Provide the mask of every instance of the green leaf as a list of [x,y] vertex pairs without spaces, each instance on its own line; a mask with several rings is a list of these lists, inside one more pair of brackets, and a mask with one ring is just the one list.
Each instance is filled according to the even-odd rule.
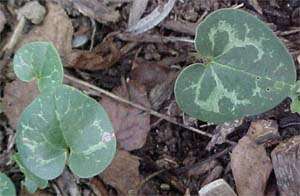
[[291,91],[290,96],[292,100],[292,102],[290,106],[291,113],[292,112],[300,112],[300,80],[297,80],[295,84]]
[[116,142],[112,126],[107,114],[101,106],[96,101],[70,86],[62,85],[50,90],[42,92],[22,113],[18,122],[17,131],[16,142],[20,157],[23,163],[29,171],[38,177],[44,179],[53,179],[60,175],[64,168],[66,161],[73,172],[80,177],[87,178],[98,174],[106,168],[112,160],[115,152]]
[[195,46],[198,52],[208,63],[206,64],[194,64],[189,66],[182,71],[176,81],[175,88],[176,101],[181,109],[188,114],[194,117],[207,122],[220,123],[237,119],[243,116],[253,115],[261,113],[273,108],[288,96],[292,85],[294,85],[296,78],[295,66],[292,58],[285,47],[267,26],[261,21],[255,17],[243,11],[236,9],[221,9],[209,15],[198,27],[195,40]]
[[16,194],[15,186],[14,185],[10,179],[10,178],[5,175],[6,174],[0,173],[0,196],[15,196]]
[[48,42],[32,42],[21,47],[16,53],[14,57],[14,71],[17,76],[20,80],[28,82],[36,79],[38,80],[38,84],[40,91],[54,87],[63,83],[63,67],[59,56],[55,48],[52,43]]
[[23,165],[21,158],[20,160],[20,156],[18,153],[13,156],[15,157],[13,157],[20,169],[24,174],[25,176],[25,185],[28,191],[32,193],[36,191],[37,188],[43,189],[47,187],[48,185],[48,181],[40,178],[36,176],[28,170],[24,164]]

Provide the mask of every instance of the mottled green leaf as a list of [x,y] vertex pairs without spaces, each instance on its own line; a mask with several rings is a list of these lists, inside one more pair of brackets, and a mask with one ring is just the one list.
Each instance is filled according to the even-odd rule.
[[15,196],[16,194],[15,186],[14,185],[10,179],[10,178],[5,175],[6,174],[0,173],[0,196]]
[[16,53],[14,57],[14,71],[17,76],[20,80],[28,82],[38,78],[38,84],[40,91],[54,87],[62,84],[63,80],[63,67],[59,56],[55,48],[52,43],[48,42],[32,42],[21,47]]
[[175,92],[176,100],[180,108],[188,114],[201,120],[215,123],[219,123],[239,118],[243,116],[259,114],[273,108],[286,98],[290,92],[291,86],[294,85],[296,78],[295,66],[292,58],[285,47],[267,26],[261,21],[255,17],[243,11],[235,9],[221,9],[208,16],[199,26],[196,33],[195,45],[199,55],[208,63],[204,64],[194,64],[189,66],[183,70],[177,79],[175,86]]
[[18,153],[14,155],[14,159],[19,167],[21,171],[22,171],[25,176],[25,185],[28,191],[32,193],[36,191],[37,188],[43,189],[47,187],[48,185],[48,181],[40,178],[36,176],[28,170],[24,164],[22,162],[20,158],[20,156]]
[[87,178],[98,174],[106,168],[112,160],[115,152],[116,142],[112,126],[107,114],[101,106],[96,101],[70,86],[62,85],[50,90],[42,92],[22,113],[18,122],[16,142],[20,158],[28,170],[38,177],[44,179],[53,179],[62,173],[65,163],[67,162],[71,170],[80,177]]

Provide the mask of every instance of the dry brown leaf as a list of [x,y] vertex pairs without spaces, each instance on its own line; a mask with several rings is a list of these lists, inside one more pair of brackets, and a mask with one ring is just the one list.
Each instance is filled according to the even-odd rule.
[[106,183],[112,186],[118,191],[119,195],[130,195],[129,193],[135,192],[136,190],[139,186],[141,181],[142,181],[142,177],[139,173],[139,162],[138,157],[136,157],[123,150],[118,150],[115,156],[115,157],[110,165],[100,176],[103,180]]
[[272,164],[270,159],[267,155],[265,149],[262,145],[257,145],[254,140],[250,139],[248,136],[244,136],[233,150],[231,157],[231,165],[232,171],[237,189],[237,191],[240,196],[259,195],[264,195],[264,193],[268,179],[272,169]]
[[[141,148],[144,144],[149,131],[150,131],[150,114],[111,99],[112,98],[104,97],[101,101],[101,103],[109,115],[113,125],[117,139],[121,147],[128,151],[135,150]],[[146,91],[144,86],[136,81],[130,81],[128,84],[128,90],[122,86],[114,89],[113,93],[119,96],[125,98],[129,98],[133,102],[144,106],[149,108],[150,106]]]
[[0,8],[0,34],[4,28],[4,24],[5,25],[7,21],[6,22],[6,18],[4,14]]
[[130,27],[129,27],[127,31],[133,34],[138,34],[142,33],[151,29],[157,25],[165,19],[169,14],[173,8],[176,2],[176,0],[168,0],[168,2],[164,4],[159,4],[151,13],[140,20],[134,25]]
[[4,111],[6,115],[8,118],[9,123],[11,127],[16,128],[18,118],[23,110],[38,94],[38,89],[36,83],[37,82],[31,82],[29,83],[23,82],[19,80],[16,80],[11,83],[7,83],[4,89],[4,95],[3,99],[4,105]]
[[149,0],[134,0],[132,4],[132,6],[130,10],[129,18],[128,23],[128,28],[129,28],[136,24],[139,20],[146,9],[147,5]]
[[72,49],[72,43],[73,27],[71,22],[69,18],[62,7],[57,4],[53,3],[49,1],[47,4],[47,8],[48,12],[42,24],[34,26],[32,30],[28,34],[24,35],[17,48],[18,48],[24,44],[34,41],[52,41],[55,46],[58,50],[58,51],[64,61]]
[[97,52],[93,52],[81,50],[73,50],[71,54],[69,56],[67,61],[68,61],[65,65],[65,67],[70,67],[88,70],[94,71],[97,70],[102,70],[110,68],[114,64],[119,61],[122,55],[120,51],[111,39],[104,43],[101,43],[99,47],[97,47]]
[[136,80],[140,82],[145,85],[147,91],[149,91],[156,85],[165,81],[166,80],[168,75],[167,70],[165,67],[161,66],[156,62],[152,62],[146,61],[140,58],[137,58],[134,62],[132,72],[131,70],[130,76],[131,80]]
[[177,72],[170,72],[168,75],[168,77],[162,83],[158,84],[152,88],[149,94],[149,99],[151,106],[151,108],[155,110],[159,110],[159,109],[164,102],[170,98],[173,92],[175,81],[179,73]]
[[74,5],[82,14],[92,18],[99,22],[99,23],[116,22],[117,22],[120,16],[118,11],[115,10],[105,5],[102,1],[98,0],[74,0]]

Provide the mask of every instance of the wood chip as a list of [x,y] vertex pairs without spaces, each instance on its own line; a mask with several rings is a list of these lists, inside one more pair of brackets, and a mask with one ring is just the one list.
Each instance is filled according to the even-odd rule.
[[206,150],[210,151],[216,144],[221,144],[225,142],[226,140],[227,135],[228,135],[235,131],[238,127],[242,125],[243,121],[243,118],[229,122],[226,122],[222,124],[216,126],[216,127],[214,131],[214,135],[210,142],[209,143],[206,148]]
[[227,183],[227,182],[222,179],[218,179],[203,187],[199,190],[199,196],[222,196],[220,195],[229,196],[237,196],[230,186]]
[[257,145],[256,142],[247,136],[244,136],[233,150],[231,156],[231,167],[235,182],[238,194],[241,196],[258,195],[264,195],[264,194],[268,179],[272,169],[272,164],[270,159],[267,155],[265,148],[261,145]]
[[288,140],[281,143],[273,150],[271,154],[273,165],[274,171],[276,176],[278,188],[279,188],[280,195],[285,196],[293,195],[298,196],[300,195],[300,191],[299,187],[300,183],[300,166],[299,168],[300,162],[300,136],[294,136]]
[[279,138],[280,138],[280,136],[278,130],[278,125],[276,121],[272,120],[255,120],[257,121],[252,121],[249,129],[248,130],[247,134],[251,139],[255,140],[257,144],[261,144],[275,140]]

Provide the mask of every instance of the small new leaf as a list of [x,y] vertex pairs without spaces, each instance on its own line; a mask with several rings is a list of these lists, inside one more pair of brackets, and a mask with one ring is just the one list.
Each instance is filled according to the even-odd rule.
[[16,191],[14,185],[10,179],[10,178],[5,175],[6,174],[0,173],[0,196],[14,196],[16,195]]
[[39,90],[42,91],[54,87],[58,85],[62,85],[63,81],[63,67],[59,56],[55,48],[52,43],[48,42],[33,42],[23,46],[19,49],[14,57],[13,63],[14,65],[14,71],[18,78],[23,81],[28,82],[37,79],[38,83]]

